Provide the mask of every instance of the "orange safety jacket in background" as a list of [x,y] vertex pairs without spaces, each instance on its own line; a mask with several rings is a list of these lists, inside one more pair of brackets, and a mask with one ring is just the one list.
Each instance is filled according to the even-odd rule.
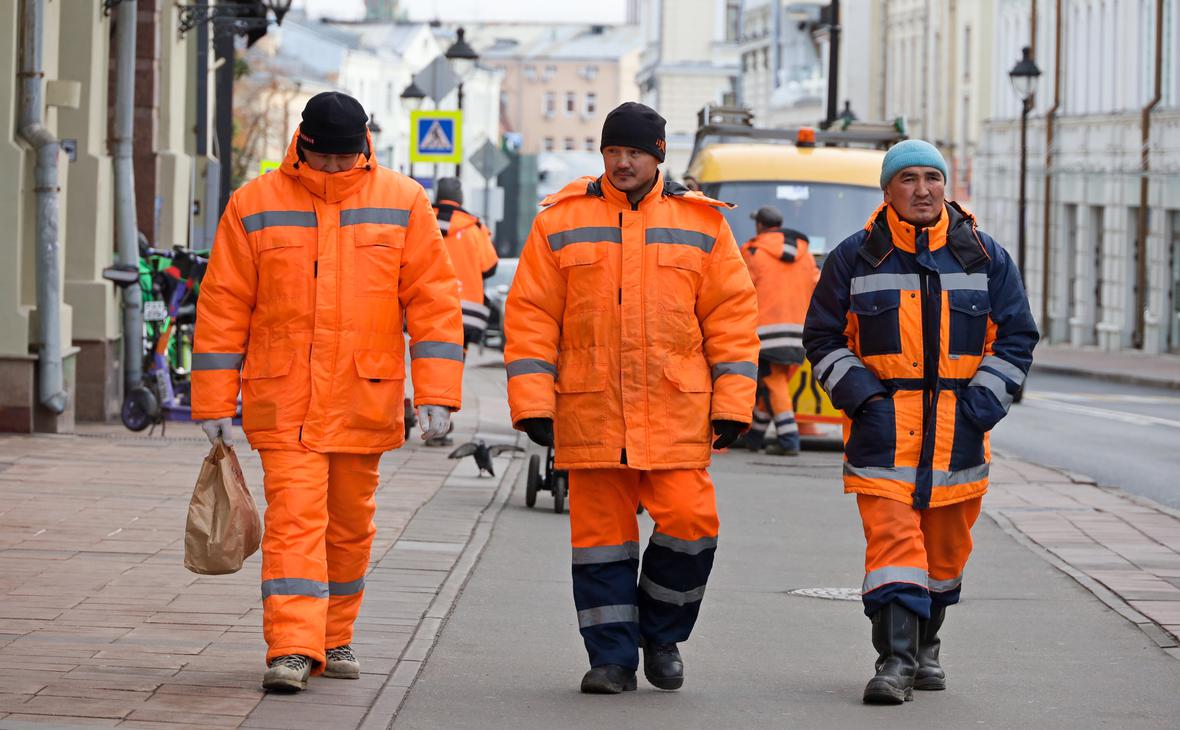
[[544,200],[526,243],[506,305],[506,362],[512,423],[534,417],[555,418],[556,467],[566,469],[628,467],[638,469],[704,468],[711,459],[711,420],[750,421],[755,398],[758,345],[756,333],[757,307],[753,286],[727,222],[717,209],[725,205],[674,183],[665,184],[661,174],[652,190],[635,206],[605,178],[581,178]]
[[415,403],[460,408],[463,358],[462,320],[456,279],[424,190],[410,178],[378,166],[363,154],[353,170],[332,174],[315,171],[299,160],[295,144],[297,130],[281,167],[235,190],[223,215],[199,297],[192,369],[192,416],[200,420],[234,416],[241,385],[243,429],[255,449],[308,449],[320,452],[377,453],[398,447],[403,441],[404,355],[403,310],[410,335]]
[[800,364],[805,360],[802,342],[803,325],[815,285],[819,278],[819,270],[809,250],[809,241],[803,233],[789,229],[776,228],[765,231],[743,244],[742,251],[757,293],[759,316],[757,332],[761,343],[760,358],[765,361],[783,364]]
[[482,332],[487,328],[490,310],[485,306],[483,280],[494,274],[498,263],[498,257],[489,233],[480,220],[466,211],[454,201],[441,200],[435,206],[438,223],[452,263],[458,277],[464,327]]

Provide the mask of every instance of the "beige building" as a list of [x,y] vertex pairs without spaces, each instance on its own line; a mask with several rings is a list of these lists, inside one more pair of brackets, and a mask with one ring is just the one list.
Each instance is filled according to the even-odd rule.
[[[0,3],[0,101],[8,113],[0,115],[0,167],[9,172],[0,182],[0,274],[0,431],[71,431],[76,419],[116,418],[121,399],[121,305],[117,289],[102,278],[102,270],[114,262],[114,191],[109,123],[114,60],[112,46],[114,16],[105,17],[101,3],[65,3],[42,0],[15,0]],[[137,186],[139,228],[155,246],[188,244],[194,194],[202,185],[193,163],[193,116],[189,90],[194,54],[191,40],[178,39],[176,7],[161,0],[142,0],[138,3],[137,118],[135,163],[138,170],[146,170]],[[56,228],[58,280],[39,282],[60,306],[60,337],[66,406],[60,415],[40,403],[38,388],[40,342],[37,305],[39,268],[36,264],[37,192],[34,180],[35,151],[21,136],[18,127],[21,93],[21,30],[27,8],[39,8],[43,21],[39,38],[43,125],[62,143],[57,164],[58,209],[45,225]]]
[[522,27],[487,25],[470,31],[483,65],[501,72],[501,124],[503,132],[520,134],[523,154],[536,154],[544,152],[596,151],[603,118],[615,105],[640,98],[636,82],[641,44],[638,29],[633,26],[542,26]]

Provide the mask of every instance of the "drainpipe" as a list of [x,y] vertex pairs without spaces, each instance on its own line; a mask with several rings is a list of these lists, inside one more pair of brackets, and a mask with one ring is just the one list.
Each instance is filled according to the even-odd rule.
[[36,294],[40,348],[38,361],[39,375],[39,402],[55,414],[64,413],[68,402],[68,395],[64,387],[61,340],[61,307],[62,273],[60,261],[58,160],[59,141],[44,123],[42,84],[44,75],[41,66],[44,0],[22,0],[22,33],[20,59],[21,94],[18,133],[36,152],[35,172]]
[[1042,298],[1041,327],[1044,339],[1048,340],[1052,329],[1049,325],[1050,279],[1051,207],[1052,182],[1051,171],[1054,163],[1055,119],[1060,107],[1062,18],[1062,0],[1056,0],[1055,9],[1054,50],[1054,91],[1053,104],[1046,114],[1046,140],[1043,213],[1042,278]]
[[1155,15],[1155,48],[1154,95],[1150,102],[1142,109],[1141,126],[1142,131],[1141,148],[1140,196],[1138,213],[1136,250],[1137,254],[1136,279],[1136,314],[1133,346],[1137,349],[1143,349],[1145,342],[1146,311],[1148,294],[1147,287],[1148,190],[1150,126],[1150,114],[1162,99],[1163,4],[1163,0],[1157,0]]
[[[115,193],[115,230],[119,261],[122,266],[138,271],[139,261],[138,236],[133,165],[134,98],[137,6],[136,0],[122,0],[117,7],[116,24],[116,84],[114,106],[113,154]],[[138,283],[122,288],[123,302],[123,382],[125,394],[142,385],[143,346],[142,297],[140,287]]]

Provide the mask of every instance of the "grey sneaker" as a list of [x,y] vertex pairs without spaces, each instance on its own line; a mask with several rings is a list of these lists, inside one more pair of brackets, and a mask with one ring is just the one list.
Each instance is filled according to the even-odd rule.
[[352,649],[351,645],[344,645],[339,647],[327,649],[326,654],[326,664],[323,676],[328,678],[351,679],[359,679],[360,669],[359,661]]
[[297,692],[306,688],[311,668],[311,661],[308,657],[301,655],[287,655],[274,658],[271,662],[264,675],[263,685],[264,689],[280,692]]

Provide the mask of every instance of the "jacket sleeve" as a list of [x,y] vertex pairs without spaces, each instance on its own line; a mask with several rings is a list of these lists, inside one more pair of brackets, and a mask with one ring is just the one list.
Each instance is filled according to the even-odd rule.
[[888,391],[874,373],[870,371],[851,349],[847,329],[847,314],[849,310],[852,267],[846,258],[859,242],[850,248],[847,242],[842,244],[827,258],[811,300],[804,326],[803,343],[814,373],[836,408],[843,410],[850,417],[854,417],[864,402],[874,395],[885,395]]
[[476,225],[479,235],[479,264],[480,270],[484,279],[488,278],[494,274],[498,265],[499,259],[489,232],[487,228],[481,223]]
[[192,416],[195,421],[236,416],[240,384],[240,371],[244,360],[251,318],[256,302],[258,279],[256,260],[236,207],[237,196],[232,196],[218,226],[207,270],[202,280],[198,299],[192,360]]
[[504,318],[505,338],[504,355],[508,381],[507,388],[512,421],[514,425],[527,418],[555,418],[555,391],[558,351],[567,285],[542,229],[541,216],[537,217],[526,241],[515,276],[506,301]]
[[757,334],[758,311],[755,290],[745,262],[727,223],[723,219],[712,251],[708,257],[696,305],[696,313],[703,337],[704,353],[712,371],[713,385],[711,420],[725,420],[750,423],[754,406],[757,382],[757,366],[760,343]]
[[405,312],[406,324],[410,337],[411,366],[415,406],[430,404],[458,409],[461,405],[461,385],[464,359],[462,318],[457,278],[444,244],[432,209],[423,190],[418,188],[410,215],[399,278],[399,301]]
[[982,430],[989,431],[1006,415],[1015,395],[1021,388],[1032,362],[1032,354],[1039,335],[1017,267],[1004,249],[989,240],[988,252],[991,256],[988,272],[988,287],[992,310],[990,314],[983,358],[968,387],[960,395],[960,410]]

